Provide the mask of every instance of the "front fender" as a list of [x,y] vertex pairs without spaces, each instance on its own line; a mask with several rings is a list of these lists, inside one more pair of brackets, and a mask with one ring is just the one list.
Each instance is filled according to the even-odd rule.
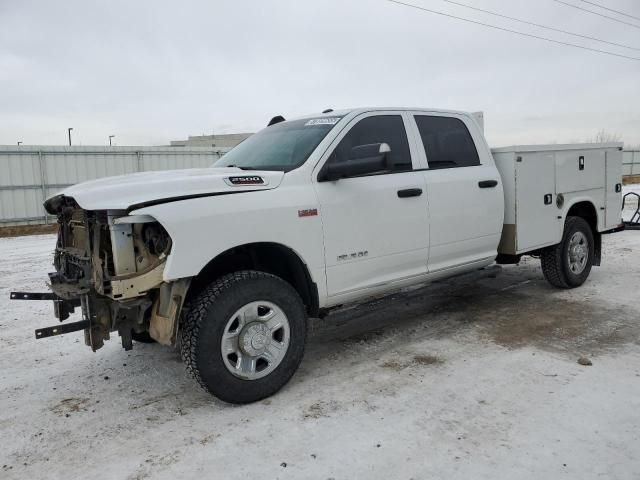
[[163,278],[167,282],[186,277],[194,277],[213,259],[229,249],[249,243],[278,243],[294,251],[308,267],[313,280],[320,288],[327,284],[324,280],[324,254],[322,224],[319,216],[299,216],[299,210],[318,209],[312,189],[294,188],[250,192],[234,195],[199,198],[142,208],[131,213],[150,215],[159,221],[172,238],[172,249],[168,257]]

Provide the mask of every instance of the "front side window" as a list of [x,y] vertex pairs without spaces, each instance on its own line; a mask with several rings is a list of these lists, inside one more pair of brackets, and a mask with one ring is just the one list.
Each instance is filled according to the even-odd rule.
[[416,123],[420,134],[427,158],[429,169],[437,169],[474,166],[480,165],[479,157],[473,140],[465,124],[459,119],[450,117],[428,116],[415,116]]
[[361,120],[345,135],[329,158],[328,162],[345,162],[349,160],[353,148],[363,146],[386,143],[390,148],[389,161],[390,171],[404,171],[412,169],[411,157],[404,123],[400,115],[380,115],[365,118]]
[[342,117],[320,117],[282,122],[268,127],[251,136],[231,150],[212,166],[217,167],[224,167],[233,166],[249,170],[272,170],[288,172],[302,165],[334,126],[339,122]]

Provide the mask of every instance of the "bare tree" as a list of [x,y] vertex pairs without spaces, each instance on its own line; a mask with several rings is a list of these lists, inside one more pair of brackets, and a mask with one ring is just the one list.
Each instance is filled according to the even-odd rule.
[[588,143],[610,143],[621,142],[622,140],[621,136],[617,134],[608,132],[604,129],[600,129],[595,136],[588,139],[587,140]]

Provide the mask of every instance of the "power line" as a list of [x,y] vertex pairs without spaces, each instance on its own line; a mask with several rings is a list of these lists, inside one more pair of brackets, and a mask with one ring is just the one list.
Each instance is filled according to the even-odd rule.
[[600,8],[606,10],[625,16],[638,20],[640,20],[640,17],[637,17],[617,10],[604,6],[597,3],[586,0],[580,0],[583,2]]
[[597,15],[611,20],[617,22],[630,26],[640,29],[640,25],[633,24],[613,17],[596,12],[592,10],[588,9],[560,0],[552,0],[558,3],[563,4],[570,7]]
[[640,51],[640,48],[630,46],[604,40],[598,38],[571,32],[556,28],[547,26],[521,19],[486,10],[461,3],[451,0],[442,0],[442,1],[459,6],[499,17],[504,18],[525,24],[549,30],[566,34],[615,46],[633,50]]
[[517,31],[506,28],[469,19],[429,9],[415,5],[406,3],[396,0],[386,0],[389,2],[424,11],[446,17],[459,20],[478,25],[527,37],[543,40],[549,42],[582,49],[609,55],[637,61],[640,61],[640,58],[611,52],[561,41],[540,36]]

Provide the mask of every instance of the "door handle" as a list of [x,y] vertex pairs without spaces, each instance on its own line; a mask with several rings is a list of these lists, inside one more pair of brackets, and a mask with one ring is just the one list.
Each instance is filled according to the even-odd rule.
[[492,188],[497,186],[498,184],[497,180],[482,180],[484,181],[479,181],[478,184],[479,188]]
[[416,197],[421,195],[422,193],[422,189],[418,188],[408,188],[410,189],[406,189],[398,190],[397,193],[398,197],[401,198]]

